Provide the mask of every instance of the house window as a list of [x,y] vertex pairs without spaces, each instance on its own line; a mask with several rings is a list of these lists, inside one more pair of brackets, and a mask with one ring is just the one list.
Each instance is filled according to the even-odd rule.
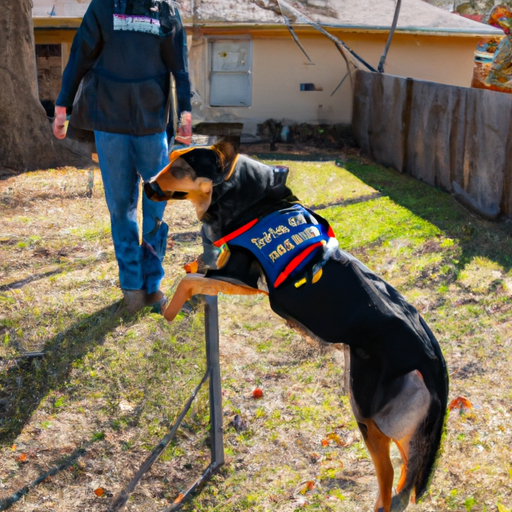
[[250,107],[252,100],[252,82],[251,78],[252,60],[252,41],[245,39],[238,40],[214,40],[210,42],[210,106]]

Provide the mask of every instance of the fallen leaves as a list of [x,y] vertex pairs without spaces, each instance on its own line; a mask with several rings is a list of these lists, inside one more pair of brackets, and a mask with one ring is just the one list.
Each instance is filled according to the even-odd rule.
[[348,445],[348,443],[342,439],[339,435],[334,432],[330,432],[326,437],[326,438],[321,441],[321,445],[325,447],[329,445],[329,441],[331,441],[335,442],[338,446],[342,446],[343,447]]
[[98,488],[94,490],[94,493],[99,497],[103,496],[105,494],[105,490],[102,488]]
[[310,454],[310,459],[312,463],[316,463],[320,461],[322,456],[315,452]]
[[300,491],[300,493],[304,495],[307,492],[313,490],[315,486],[315,482],[313,481],[307,481],[304,486]]
[[464,412],[464,410],[469,410],[473,408],[471,402],[467,399],[463,397],[459,396],[451,401],[448,407],[450,411],[455,410],[453,409],[458,409],[462,412]]

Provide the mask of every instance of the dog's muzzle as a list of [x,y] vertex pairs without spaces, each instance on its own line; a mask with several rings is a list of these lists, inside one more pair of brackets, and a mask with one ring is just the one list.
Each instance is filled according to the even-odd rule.
[[160,187],[157,182],[144,182],[144,190],[146,195],[150,200],[158,202],[164,201],[185,199],[189,192],[177,191],[163,191]]

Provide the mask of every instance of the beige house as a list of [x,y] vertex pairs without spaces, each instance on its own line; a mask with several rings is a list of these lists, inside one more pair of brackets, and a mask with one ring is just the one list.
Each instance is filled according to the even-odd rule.
[[[243,0],[236,2],[225,0],[180,0],[178,4],[187,30],[190,69],[193,86],[193,121],[244,123],[244,133],[255,134],[259,123],[271,118],[289,124],[293,123],[330,124],[351,122],[353,97],[351,83],[348,78],[338,87],[346,73],[346,64],[332,41],[302,19],[292,25],[310,61],[293,39],[277,9],[277,0]],[[502,34],[499,30],[455,15],[420,0],[403,0],[399,21],[386,62],[385,71],[390,74],[461,86],[471,86],[474,52],[477,41],[485,36]],[[395,8],[395,0],[301,0],[300,11],[342,41],[367,63],[376,68],[386,43]],[[54,68],[65,66],[74,34],[90,0],[34,0],[33,15],[36,45],[60,45],[60,52],[53,51]],[[39,62],[54,46],[45,46],[38,53]]]

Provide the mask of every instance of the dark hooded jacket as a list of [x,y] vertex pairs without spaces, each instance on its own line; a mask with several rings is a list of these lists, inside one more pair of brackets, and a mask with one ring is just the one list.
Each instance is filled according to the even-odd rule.
[[92,0],[74,39],[68,63],[64,72],[61,91],[56,103],[60,106],[73,107],[70,124],[75,128],[141,136],[164,132],[170,121],[171,99],[170,88],[170,72],[174,76],[177,92],[177,107],[178,119],[182,111],[191,111],[190,86],[187,64],[186,35],[177,8],[172,0]]

